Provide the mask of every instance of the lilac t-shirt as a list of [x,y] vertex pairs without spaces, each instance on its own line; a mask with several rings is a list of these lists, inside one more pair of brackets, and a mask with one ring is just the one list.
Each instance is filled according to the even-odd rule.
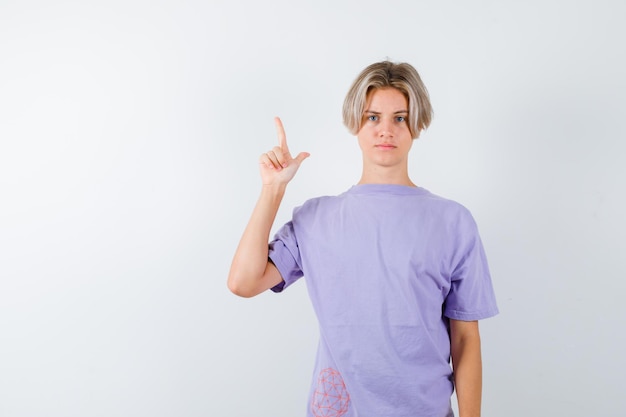
[[283,226],[270,244],[269,255],[285,281],[271,290],[278,293],[304,275],[311,301],[320,325],[320,338],[307,415],[318,417],[444,417],[451,415],[450,400],[453,391],[452,372],[450,365],[449,319],[471,321],[490,317],[498,312],[485,256],[476,225],[469,211],[459,204],[437,196],[422,188],[394,185],[367,184],[354,186],[340,196],[313,198],[294,211],[292,220]]

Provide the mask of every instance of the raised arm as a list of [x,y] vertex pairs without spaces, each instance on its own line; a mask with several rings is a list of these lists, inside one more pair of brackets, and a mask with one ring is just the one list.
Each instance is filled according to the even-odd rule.
[[262,187],[260,195],[234,256],[228,278],[228,287],[233,293],[243,297],[252,297],[280,283],[282,278],[278,270],[268,259],[268,242],[270,232],[287,185],[294,176],[300,165],[309,155],[306,151],[299,154],[293,159],[289,151],[283,126],[280,118],[275,118],[275,122],[278,136],[278,146],[260,156],[259,165],[262,182]]

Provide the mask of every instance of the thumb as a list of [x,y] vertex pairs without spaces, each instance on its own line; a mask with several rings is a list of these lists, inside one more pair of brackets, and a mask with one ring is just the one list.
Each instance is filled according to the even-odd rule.
[[307,152],[300,152],[294,159],[296,160],[298,164],[302,163],[305,159],[309,157],[311,155]]

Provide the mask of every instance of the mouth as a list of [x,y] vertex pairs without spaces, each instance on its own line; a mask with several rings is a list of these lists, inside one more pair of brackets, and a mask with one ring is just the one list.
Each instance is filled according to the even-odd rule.
[[383,150],[389,150],[394,149],[397,147],[391,144],[377,144],[379,145],[375,145],[375,148]]

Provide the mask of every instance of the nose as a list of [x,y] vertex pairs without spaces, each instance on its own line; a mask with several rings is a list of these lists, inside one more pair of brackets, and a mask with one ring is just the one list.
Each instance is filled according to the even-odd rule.
[[382,137],[393,137],[393,131],[394,133],[393,125],[392,121],[387,118],[384,118],[380,121],[379,126],[379,136]]

